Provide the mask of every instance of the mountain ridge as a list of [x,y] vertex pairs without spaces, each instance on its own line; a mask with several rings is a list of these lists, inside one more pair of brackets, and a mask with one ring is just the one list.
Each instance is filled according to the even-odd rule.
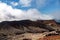
[[[27,37],[28,38],[28,35],[30,37],[30,35],[35,34],[35,35],[33,35],[35,37],[35,35],[38,37],[40,36],[41,37],[41,36],[56,35],[56,34],[59,35],[60,34],[60,26],[58,26],[59,24],[55,20],[37,20],[37,21],[31,21],[31,20],[21,20],[21,21],[4,21],[0,23],[0,39],[2,39],[2,37],[5,37],[3,39],[4,40],[9,38],[12,39],[13,38],[14,39],[13,37],[15,37],[16,38],[16,37],[19,37],[19,38],[21,37],[21,34],[22,36],[24,35],[24,37]],[[27,34],[27,33],[31,33],[31,34]],[[39,34],[36,33],[39,33]],[[22,35],[22,34],[24,34]],[[39,34],[40,34],[40,35]],[[41,34],[42,34],[42,35]],[[19,36],[20,36],[20,37]],[[12,38],[11,38],[12,37]],[[17,38],[18,39],[18,38]]]
[[[0,29],[3,28],[7,28],[5,27],[11,28],[9,26],[13,27],[17,29],[23,29],[24,31],[24,27],[28,29],[30,29],[30,27],[31,25],[32,27],[31,28],[34,27],[42,28],[45,29],[49,29],[47,30],[51,31],[55,29],[51,28],[53,26],[57,26],[56,21],[54,20],[39,20],[35,21],[27,20],[22,20],[20,21],[4,21],[0,23]],[[33,28],[33,29],[34,29],[35,28]]]

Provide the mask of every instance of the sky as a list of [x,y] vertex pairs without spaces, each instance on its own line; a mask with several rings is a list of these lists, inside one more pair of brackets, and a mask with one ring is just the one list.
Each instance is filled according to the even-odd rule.
[[49,20],[53,19],[60,20],[60,0],[0,0],[0,18],[1,20],[0,21],[6,21],[19,20],[29,19],[32,20]]

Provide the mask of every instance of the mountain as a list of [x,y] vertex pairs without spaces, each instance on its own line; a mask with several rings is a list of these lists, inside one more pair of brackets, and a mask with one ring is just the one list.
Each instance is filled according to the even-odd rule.
[[27,20],[22,20],[20,21],[4,21],[0,23],[0,33],[6,33],[4,34],[9,33],[7,34],[12,33],[18,33],[16,32],[21,33],[27,33],[25,32],[32,33],[40,33],[44,32],[55,31],[59,30],[60,32],[60,27],[58,27],[58,24],[57,26],[56,21],[52,20],[39,20],[35,21]]
[[[55,35],[56,33],[55,32],[56,32],[60,34],[60,23],[56,22],[55,20],[37,20],[37,21],[31,21],[31,20],[20,20],[20,21],[3,21],[3,22],[0,22],[0,40],[5,40],[8,39],[9,36],[11,40],[11,35],[13,37],[13,35],[16,35],[14,37],[18,37],[17,35],[21,36],[23,34],[25,35],[26,34],[26,37],[27,35],[31,35],[31,34],[27,34],[27,33],[33,33],[33,35],[35,36],[34,34],[36,33],[40,33],[38,34],[40,36],[39,34],[42,33],[43,37],[44,35],[48,34],[48,35]],[[52,33],[53,33],[53,34]],[[19,37],[20,38],[20,37]],[[14,39],[14,38],[13,39]]]

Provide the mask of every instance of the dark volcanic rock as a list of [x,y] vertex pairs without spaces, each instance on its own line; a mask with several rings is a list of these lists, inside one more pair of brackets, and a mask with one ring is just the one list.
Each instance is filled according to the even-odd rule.
[[[7,34],[8,32],[11,33],[9,32],[14,33],[12,32],[16,33],[17,32],[22,33],[29,32],[33,33],[44,32],[50,31],[54,31],[55,30],[51,27],[53,26],[45,25],[45,23],[43,23],[43,21],[34,21],[26,20],[22,20],[20,21],[5,21],[0,23],[0,30],[3,31],[2,33],[6,32]],[[44,22],[45,22],[46,21],[44,21]],[[1,32],[0,31],[0,33],[1,33]]]
[[[39,20],[35,21],[27,20],[23,20],[19,21],[5,21],[0,23],[0,40],[5,40],[10,39],[6,36],[13,35],[19,35],[25,33],[42,33],[46,32],[55,31],[58,33],[60,33],[60,29],[59,31],[60,28],[60,27],[57,26],[57,24],[60,25],[60,24],[57,23],[53,20]],[[50,34],[46,36],[54,35],[56,34]],[[23,39],[26,40],[28,39]],[[56,31],[57,29],[58,31]]]
[[58,31],[56,30],[60,31],[60,27],[58,27],[56,22],[53,20],[39,20],[35,21],[27,20],[23,20],[19,21],[4,21],[0,23],[0,34],[3,34],[1,33],[9,35],[13,34],[16,35],[14,34],[18,35],[24,33],[40,33],[52,31]]

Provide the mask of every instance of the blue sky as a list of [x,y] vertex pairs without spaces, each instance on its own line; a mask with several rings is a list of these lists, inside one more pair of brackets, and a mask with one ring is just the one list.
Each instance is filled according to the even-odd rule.
[[[28,18],[32,19],[30,18],[35,19],[40,19],[38,18],[43,19],[50,19],[48,18],[52,19],[53,16],[53,19],[59,19],[60,21],[60,0],[0,0],[0,10],[1,8],[0,12],[2,12],[0,14],[3,15],[3,19],[5,15],[5,18],[8,14],[9,15],[8,18],[6,19],[13,18],[21,19],[22,18],[23,20],[25,16],[26,20]],[[21,18],[19,18],[19,16],[17,15],[20,15]],[[12,10],[12,11],[11,12],[11,10]],[[9,14],[9,13],[10,13],[11,14]],[[35,13],[35,14],[34,15],[34,13]],[[7,14],[7,15],[6,16],[6,14]],[[46,14],[47,14],[47,15],[46,16]],[[57,17],[57,15],[58,15],[58,16]],[[5,19],[4,18],[4,20],[5,20]],[[19,14],[18,14],[18,13],[19,13]]]
[[[33,0],[31,1],[31,6],[28,6],[28,7],[22,7],[22,5],[19,4],[19,5],[16,6],[13,6],[14,8],[17,8],[17,9],[27,10],[31,8],[35,8],[44,13],[50,13],[50,12],[53,12],[54,10],[58,10],[59,9],[60,10],[60,0],[45,0],[45,3],[44,0],[41,0],[41,3],[38,2],[39,0]],[[0,0],[1,1],[7,3],[7,4],[12,6],[10,3],[12,2],[19,2],[19,0]],[[38,3],[37,2],[38,2]]]

